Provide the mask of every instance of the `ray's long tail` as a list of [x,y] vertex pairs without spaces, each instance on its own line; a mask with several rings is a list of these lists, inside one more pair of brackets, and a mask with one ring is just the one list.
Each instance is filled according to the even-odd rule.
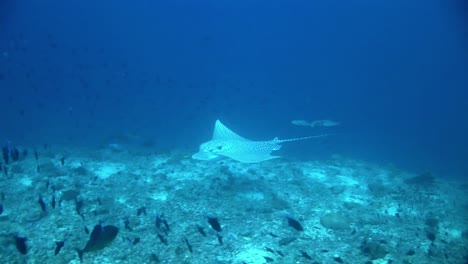
[[276,141],[278,143],[282,143],[296,141],[305,140],[315,138],[319,138],[328,136],[331,134],[320,134],[322,135],[309,136],[296,138],[286,139],[281,139],[275,138],[274,141]]

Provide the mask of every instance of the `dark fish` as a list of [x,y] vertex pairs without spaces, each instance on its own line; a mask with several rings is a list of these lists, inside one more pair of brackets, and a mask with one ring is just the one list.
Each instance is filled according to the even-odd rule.
[[[156,226],[158,230],[163,231],[167,236],[168,231],[172,231],[171,230],[168,224],[168,223],[163,214],[161,214],[156,216]],[[163,227],[164,225],[164,229]]]
[[284,254],[280,251],[277,250],[276,253],[282,257],[284,257]]
[[22,154],[23,158],[23,159],[27,157],[28,155],[28,150],[26,149],[24,149]]
[[147,213],[146,212],[146,208],[144,207],[142,207],[138,209],[137,212],[137,216],[140,216],[142,214],[146,215]]
[[0,216],[3,212],[3,204],[0,203]]
[[45,212],[46,212],[46,206],[41,196],[40,196],[38,200],[38,202],[40,206],[42,211]]
[[306,252],[301,250],[300,253],[301,251],[301,256],[309,260],[312,260],[312,257]]
[[60,160],[62,166],[64,166],[65,162],[65,157],[62,157]]
[[275,254],[275,251],[272,249],[268,247],[265,247],[265,250],[271,253]]
[[270,263],[274,261],[274,259],[270,257],[266,256],[264,256],[264,260],[265,259],[267,263]]
[[218,232],[221,232],[222,230],[221,226],[217,218],[215,217],[208,217],[208,222],[213,229]]
[[84,230],[86,234],[89,234],[89,230],[85,225]]
[[161,228],[162,220],[162,215],[157,215],[156,218],[155,225],[156,223],[156,228],[159,229]]
[[168,245],[168,241],[167,240],[163,235],[158,233],[157,235],[159,239],[163,244],[167,246]]
[[12,150],[11,148],[10,154],[12,161],[18,161],[20,157],[20,153],[18,149],[17,148],[13,148]]
[[223,236],[218,233],[217,234],[217,239],[219,244],[222,245],[223,245]]
[[156,254],[152,253],[150,256],[150,261],[157,263],[160,263],[160,259],[159,258]]
[[133,230],[130,226],[130,222],[127,218],[124,222],[125,228],[130,231],[134,231]]
[[140,239],[141,238],[137,237],[133,240],[132,244],[135,245],[140,242]]
[[171,231],[171,230],[166,219],[163,219],[163,223],[167,231]]
[[116,227],[111,225],[103,226],[99,224],[94,227],[89,239],[84,249],[80,250],[81,249],[76,249],[78,253],[80,260],[82,260],[83,254],[87,252],[99,251],[110,245],[117,235],[120,230]]
[[190,253],[193,253],[192,245],[189,243],[188,239],[184,237],[183,239],[187,246]]
[[197,225],[197,229],[200,234],[205,237],[207,236],[203,228],[204,227],[198,226]]
[[288,225],[298,231],[303,231],[303,228],[299,221],[298,221],[291,217],[287,216]]
[[2,147],[2,151],[3,157],[4,160],[6,165],[10,164],[9,163],[9,148],[7,146],[3,146],[5,147]]
[[20,253],[24,255],[27,254],[27,247],[26,243],[27,239],[28,238],[24,237],[15,236],[15,244],[17,249]]
[[75,209],[78,215],[82,217],[83,221],[84,220],[84,216],[81,211],[81,210],[83,206],[83,201],[81,200],[75,199]]
[[52,198],[51,205],[54,210],[55,208],[56,202],[55,195],[53,195]]
[[333,260],[336,262],[341,263],[345,262],[339,257],[334,257]]
[[59,253],[61,249],[64,245],[64,241],[58,241],[57,243],[56,241],[55,255],[59,254]]

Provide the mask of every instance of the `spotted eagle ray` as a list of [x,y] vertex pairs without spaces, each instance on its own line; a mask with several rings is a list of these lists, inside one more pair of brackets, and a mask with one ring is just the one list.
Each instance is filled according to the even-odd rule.
[[212,138],[211,140],[200,145],[199,152],[192,155],[192,158],[198,160],[210,160],[221,156],[228,157],[237,161],[245,163],[255,163],[280,157],[278,156],[272,156],[271,152],[275,151],[280,149],[282,143],[320,137],[324,135],[303,137],[288,139],[278,139],[277,137],[272,140],[266,141],[255,141],[244,138],[231,130],[224,125],[218,120],[216,120]]

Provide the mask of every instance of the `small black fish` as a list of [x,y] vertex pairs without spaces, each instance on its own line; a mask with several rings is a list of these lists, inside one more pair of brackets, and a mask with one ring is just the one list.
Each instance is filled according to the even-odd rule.
[[[168,223],[163,214],[161,214],[156,216],[156,225],[157,229],[163,232],[167,235],[169,231],[171,231],[170,227],[169,227]],[[164,225],[164,229],[163,227]]]
[[223,236],[221,234],[217,233],[217,239],[219,244],[222,245],[223,245]]
[[134,231],[133,230],[130,226],[130,222],[127,218],[124,222],[125,228],[130,231]]
[[24,149],[22,155],[24,160],[28,155],[28,150],[26,149]]
[[40,206],[42,211],[45,212],[46,212],[46,206],[41,196],[40,196],[38,200],[38,202]]
[[147,213],[146,212],[146,208],[144,207],[142,207],[138,209],[137,212],[137,216],[140,216],[142,214],[146,215]]
[[284,257],[284,255],[281,251],[277,250],[276,253],[282,257]]
[[156,218],[155,224],[157,229],[160,229],[161,228],[162,220],[162,215],[157,215]]
[[309,260],[312,260],[312,257],[306,252],[301,250],[300,253],[301,251],[301,256]]
[[8,170],[7,166],[3,166],[3,172],[5,176],[8,176]]
[[167,246],[168,244],[168,242],[166,238],[162,235],[158,233],[157,235],[159,239],[163,244]]
[[51,206],[54,210],[55,208],[56,202],[55,195],[52,196]]
[[291,217],[287,216],[288,225],[295,229],[295,230],[299,231],[303,231],[303,228],[299,221],[298,221]]
[[56,241],[55,255],[59,254],[59,253],[61,249],[64,245],[64,242],[66,241],[58,241],[57,243]]
[[221,232],[222,230],[221,226],[217,218],[215,217],[208,217],[208,222],[213,229],[218,232]]
[[207,236],[203,228],[204,227],[198,226],[197,225],[197,229],[200,234],[205,237]]
[[82,260],[83,254],[87,252],[99,251],[110,245],[117,235],[120,230],[116,227],[111,225],[103,226],[99,224],[94,227],[89,239],[84,249],[80,250],[81,249],[76,249],[78,253],[80,260]]
[[171,230],[166,219],[163,219],[162,223],[163,223],[167,231],[171,231]]
[[75,199],[75,209],[78,215],[82,217],[84,221],[84,216],[81,212],[81,210],[83,206],[83,201],[81,200]]
[[20,253],[24,255],[27,254],[27,245],[26,243],[27,239],[28,238],[24,237],[15,236],[15,244],[17,249]]
[[20,153],[18,149],[17,148],[13,148],[13,150],[12,148],[10,152],[10,156],[12,160],[13,161],[18,161],[20,157]]
[[8,147],[7,146],[3,146],[5,147],[2,147],[2,152],[4,161],[7,166],[9,163],[9,156],[10,152]]
[[89,230],[85,225],[84,230],[86,234],[89,234]]
[[265,250],[271,253],[275,254],[275,251],[272,249],[268,247],[265,247]]
[[270,263],[274,261],[274,259],[270,257],[266,256],[264,256],[264,260],[265,259],[267,263]]
[[140,239],[141,238],[137,237],[133,240],[132,244],[135,245],[140,242]]
[[3,208],[3,204],[0,203],[0,216],[2,214],[4,209]]
[[140,210],[143,215],[147,215],[146,207],[144,206],[140,208]]
[[150,261],[157,263],[160,263],[160,259],[159,258],[156,254],[152,253],[150,256]]
[[65,157],[62,157],[60,160],[62,166],[64,166],[65,162]]
[[189,243],[188,239],[184,237],[183,239],[186,244],[188,248],[190,253],[193,253],[192,245]]
[[336,262],[341,263],[345,262],[339,257],[334,257],[333,260]]

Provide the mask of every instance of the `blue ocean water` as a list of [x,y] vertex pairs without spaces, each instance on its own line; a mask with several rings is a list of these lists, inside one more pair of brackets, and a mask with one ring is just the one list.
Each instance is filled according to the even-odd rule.
[[[305,1],[257,1],[242,3],[231,1],[141,1],[131,4],[125,1],[90,3],[83,1],[2,1],[1,71],[2,138],[20,144],[57,143],[94,144],[114,133],[133,133],[152,140],[161,148],[196,148],[198,142],[205,138],[215,119],[220,118],[255,137],[296,136],[315,132],[290,126],[292,119],[336,119],[342,123],[337,136],[331,137],[326,153],[344,153],[399,164],[415,170],[434,170],[460,177],[467,172],[468,126],[467,109],[468,65],[466,9],[462,1],[432,1],[329,1],[325,3]],[[305,145],[301,155],[317,154],[313,143]]]
[[[464,0],[392,1],[351,0],[347,1],[262,1],[182,1],[112,1],[2,0],[0,6],[0,144],[29,149],[42,151],[43,146],[55,146],[61,150],[49,155],[69,155],[76,148],[107,148],[110,144],[147,145],[152,155],[179,151],[188,155],[197,152],[200,144],[210,139],[215,120],[219,119],[232,130],[249,139],[265,140],[329,134],[323,138],[285,144],[279,154],[291,161],[323,161],[339,156],[397,168],[415,174],[428,172],[440,179],[466,180],[468,169],[468,7]],[[294,120],[325,120],[338,121],[339,126],[314,128],[290,124]]]
[[[235,125],[253,137],[298,136],[315,132],[290,126],[291,119],[336,119],[342,123],[338,135],[331,138],[326,152],[348,153],[380,161],[392,162],[414,169],[434,170],[460,177],[467,172],[467,114],[468,60],[466,22],[466,8],[461,1],[432,1],[346,1],[309,2],[259,1],[242,3],[231,1],[143,1],[131,4],[125,1],[90,3],[83,1],[2,1],[1,71],[2,138],[20,144],[57,143],[94,144],[113,133],[134,133],[152,140],[161,148],[196,148],[199,141],[205,138],[216,117]],[[313,143],[304,145],[306,153],[314,153]]]

